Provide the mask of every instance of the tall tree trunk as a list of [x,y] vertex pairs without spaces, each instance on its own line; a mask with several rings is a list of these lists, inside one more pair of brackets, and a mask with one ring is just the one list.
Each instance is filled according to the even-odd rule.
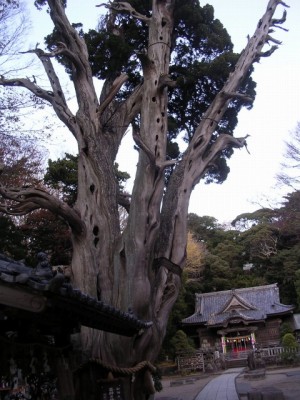
[[[140,56],[144,80],[125,101],[119,102],[114,98],[127,78],[126,74],[122,74],[115,79],[110,78],[105,82],[100,99],[96,96],[87,49],[84,41],[67,19],[62,0],[47,0],[51,16],[61,40],[59,46],[50,54],[38,49],[33,50],[42,62],[53,91],[44,90],[28,79],[7,79],[0,76],[0,84],[6,86],[21,86],[51,104],[60,120],[69,128],[77,141],[79,154],[78,175],[78,197],[76,205],[72,208],[41,190],[22,188],[18,191],[0,188],[0,196],[17,203],[8,210],[18,215],[40,208],[47,208],[67,220],[72,230],[73,249],[72,276],[74,285],[86,293],[125,311],[132,312],[141,319],[154,321],[152,327],[131,339],[82,327],[82,351],[84,359],[97,358],[106,363],[121,367],[131,367],[144,360],[154,362],[159,352],[165,333],[169,314],[177,298],[181,283],[181,275],[185,261],[188,205],[193,188],[225,149],[245,146],[245,138],[235,138],[228,134],[221,133],[216,140],[211,140],[231,100],[236,98],[251,101],[248,97],[239,92],[243,79],[248,73],[251,66],[263,56],[269,56],[277,46],[264,53],[262,49],[266,42],[279,42],[270,37],[270,29],[285,21],[285,13],[282,19],[272,19],[278,4],[286,5],[281,0],[270,0],[265,13],[223,88],[217,95],[203,116],[182,158],[173,162],[174,170],[166,189],[163,170],[171,164],[166,158],[168,103],[168,89],[173,83],[168,76],[172,45],[175,0],[153,0],[151,18],[137,13],[127,2],[113,2],[106,5],[114,12],[130,12],[131,16],[145,21],[149,26],[148,47]],[[117,200],[118,188],[115,176],[114,163],[118,148],[127,129],[139,113],[140,117],[140,126],[133,125],[133,136],[139,148],[139,158],[127,226],[124,232],[120,232]],[[63,55],[72,66],[72,79],[75,87],[79,111],[74,116],[69,109],[58,78],[51,63],[51,57]],[[139,372],[133,385],[132,400],[144,400],[148,390],[143,391],[145,374]]]

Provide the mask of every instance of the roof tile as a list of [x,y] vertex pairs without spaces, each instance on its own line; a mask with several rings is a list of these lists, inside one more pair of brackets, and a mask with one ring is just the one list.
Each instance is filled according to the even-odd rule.
[[[272,315],[289,313],[293,310],[293,306],[280,303],[279,290],[276,283],[269,285],[259,286],[248,288],[234,289],[230,290],[200,294],[195,295],[196,299],[195,310],[194,314],[182,320],[183,325],[195,324],[216,325],[222,325],[235,316],[247,320],[263,320]],[[239,300],[233,308],[234,314],[227,308],[234,298]]]

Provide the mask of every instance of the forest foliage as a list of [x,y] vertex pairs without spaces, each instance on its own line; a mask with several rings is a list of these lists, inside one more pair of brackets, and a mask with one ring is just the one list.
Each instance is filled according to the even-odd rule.
[[[231,228],[222,225],[213,216],[199,216],[195,214],[188,214],[188,229],[187,260],[183,278],[183,285],[177,301],[170,317],[165,343],[161,354],[173,356],[176,333],[180,327],[181,320],[194,312],[195,293],[201,293],[277,283],[280,290],[281,302],[296,305],[296,311],[300,311],[300,191],[294,191],[283,197],[280,208],[261,208],[256,211],[238,215],[232,222]],[[39,250],[48,252],[52,265],[66,265],[70,263],[72,248],[68,227],[63,220],[55,218],[50,212],[39,210],[19,219],[3,215],[0,218],[0,229],[2,240],[0,244],[0,251],[16,258],[32,261]],[[47,170],[40,184],[64,197],[66,201],[72,203],[76,189],[76,157],[66,153],[65,158],[55,161],[49,160]],[[35,176],[30,153],[21,160],[14,158],[13,146],[6,156],[11,158],[12,169],[18,172],[19,180]],[[116,177],[122,186],[128,177],[126,173],[119,171],[116,164]],[[5,152],[4,148],[0,145],[0,151]]]
[[[261,208],[256,211],[238,215],[232,222],[231,228],[221,225],[215,217],[189,214],[188,223],[187,263],[183,276],[183,284],[179,297],[171,314],[162,354],[168,352],[172,354],[172,339],[180,327],[181,320],[194,312],[195,293],[201,293],[277,283],[280,290],[281,302],[296,305],[296,311],[300,311],[300,191],[294,191],[283,197],[280,208]],[[66,265],[70,263],[72,248],[68,227],[63,220],[55,218],[50,212],[39,210],[19,219],[15,219],[4,215],[0,216],[0,228],[2,240],[0,244],[0,251],[16,258],[32,261],[39,250],[48,252],[52,265]],[[41,184],[53,191],[58,191],[68,202],[72,203],[76,189],[76,181],[74,171],[76,167],[76,158],[66,153],[65,158],[55,161],[49,160],[48,167]],[[34,170],[30,162],[30,152],[27,157],[12,162],[12,168],[19,173],[19,179],[33,175]],[[116,169],[116,177],[122,186],[129,176]]]
[[[213,7],[194,0],[112,2],[106,4],[108,12],[95,31],[83,32],[81,25],[70,23],[65,12],[66,0],[35,0],[38,9],[47,6],[55,28],[47,38],[47,52],[37,47],[29,51],[42,63],[51,91],[40,87],[35,78],[19,78],[0,76],[0,85],[6,88],[25,88],[34,96],[50,104],[61,122],[71,131],[78,144],[78,161],[71,155],[57,163],[50,162],[44,181],[38,181],[39,187],[0,188],[3,200],[1,211],[14,216],[13,222],[23,232],[25,257],[31,257],[39,245],[49,254],[52,263],[67,263],[72,251],[72,284],[85,293],[122,310],[131,310],[140,318],[153,321],[152,330],[144,331],[141,340],[132,339],[129,346],[125,339],[93,330],[81,329],[83,356],[95,357],[115,365],[133,365],[144,360],[154,361],[159,351],[170,312],[177,298],[183,273],[182,310],[174,310],[178,319],[195,291],[223,290],[230,287],[265,282],[267,274],[259,271],[273,267],[266,262],[275,256],[279,264],[286,255],[278,248],[283,238],[277,233],[284,229],[284,222],[276,215],[274,219],[282,225],[273,225],[274,221],[254,225],[247,231],[225,230],[211,217],[189,216],[193,222],[194,258],[184,275],[186,252],[186,220],[191,192],[200,180],[222,183],[230,172],[227,162],[236,148],[246,147],[247,136],[239,138],[233,136],[238,114],[242,107],[251,107],[255,97],[255,84],[252,79],[253,64],[271,55],[281,42],[269,35],[285,22],[286,10],[280,19],[272,18],[278,5],[288,7],[283,1],[270,0],[265,13],[258,22],[254,35],[246,42],[242,54],[235,54],[229,34],[219,20],[215,19]],[[115,159],[123,138],[129,127],[140,154],[131,199],[127,227],[123,230],[120,223],[118,204],[126,205],[127,196],[122,190],[122,183],[127,176],[116,170]],[[70,109],[54,64],[53,57],[63,65],[75,89],[78,108],[75,115]],[[94,77],[104,80],[100,96],[96,92]],[[186,148],[182,154],[176,141],[180,134],[184,137]],[[290,259],[286,266],[292,277],[295,259]],[[247,277],[243,268],[245,263],[254,265]],[[140,382],[136,382],[134,391],[140,399]],[[77,167],[78,185],[73,185]],[[50,217],[49,210],[58,217]],[[283,286],[292,282],[278,282]],[[70,169],[65,175],[64,168]],[[252,269],[258,272],[253,276]]]
[[[295,305],[295,312],[300,312],[300,191],[295,191],[284,196],[279,207],[274,209],[266,208],[259,209],[254,212],[245,213],[238,216],[233,220],[231,229],[223,226],[212,216],[199,216],[195,214],[189,214],[189,232],[187,262],[189,266],[184,272],[184,283],[177,301],[171,314],[161,356],[163,358],[167,355],[174,356],[173,337],[181,327],[181,320],[187,316],[194,313],[195,299],[195,293],[204,293],[278,283],[281,303]],[[198,245],[198,254],[194,250]],[[200,262],[194,263],[195,258]]]

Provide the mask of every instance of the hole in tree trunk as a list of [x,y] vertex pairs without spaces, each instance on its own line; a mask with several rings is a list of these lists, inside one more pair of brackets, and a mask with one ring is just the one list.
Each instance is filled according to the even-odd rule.
[[200,146],[203,141],[203,139],[201,136],[200,139],[197,140],[193,147],[195,149],[199,146]]
[[125,249],[123,248],[120,253],[120,255],[122,258],[126,258]]
[[82,148],[82,150],[87,156],[88,154],[88,146],[86,142],[85,143],[85,147]]

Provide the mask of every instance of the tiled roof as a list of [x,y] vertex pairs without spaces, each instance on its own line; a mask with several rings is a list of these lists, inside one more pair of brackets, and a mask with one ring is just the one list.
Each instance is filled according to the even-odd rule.
[[235,289],[224,291],[201,294],[196,294],[195,313],[181,321],[185,325],[192,325],[202,324],[208,326],[225,326],[230,320],[239,319],[246,321],[253,321],[264,320],[269,316],[291,313],[294,307],[290,305],[285,305],[280,303],[279,290],[276,283],[271,285],[260,286],[248,288]]
[[[130,312],[123,312],[72,287],[72,285],[66,282],[64,275],[59,273],[54,276],[49,265],[45,260],[41,260],[37,268],[28,267],[24,263],[15,261],[0,254],[0,311],[5,314],[9,308],[14,307],[19,309],[28,316],[31,314],[40,313],[40,319],[48,319],[56,323],[76,325],[82,325],[126,336],[131,336],[151,326],[152,322],[142,321]],[[14,305],[14,292],[18,296],[20,300],[18,304]],[[22,299],[29,299],[29,309],[25,301],[22,305]]]
[[226,325],[230,322],[241,319],[248,322],[263,320],[267,317],[266,316],[262,311],[256,310],[249,310],[242,312],[239,310],[232,311],[234,310],[220,314],[215,315],[211,315],[207,322],[208,327],[209,326],[218,325],[222,325],[222,326]]

